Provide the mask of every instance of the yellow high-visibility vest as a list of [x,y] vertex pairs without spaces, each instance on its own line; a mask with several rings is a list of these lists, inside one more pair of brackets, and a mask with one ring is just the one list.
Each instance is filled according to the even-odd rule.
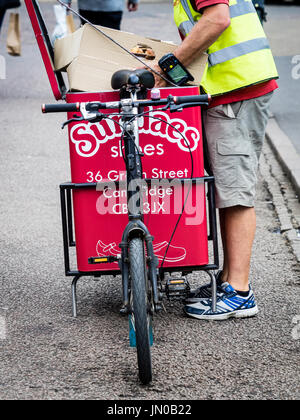
[[[276,67],[268,41],[251,0],[229,0],[229,4],[231,24],[209,48],[207,51],[208,55],[208,60],[201,83],[204,90],[214,96],[227,93],[239,89],[273,79],[278,78]],[[194,10],[189,0],[173,0],[174,14],[174,20],[182,35],[187,36],[194,26],[202,16],[202,14]]]

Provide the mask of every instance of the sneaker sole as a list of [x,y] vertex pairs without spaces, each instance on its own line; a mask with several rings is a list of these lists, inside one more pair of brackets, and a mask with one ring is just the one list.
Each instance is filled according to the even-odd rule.
[[226,320],[230,318],[246,318],[255,316],[258,312],[258,308],[256,305],[255,307],[248,309],[241,310],[230,312],[223,314],[198,315],[194,313],[192,314],[188,312],[184,309],[184,311],[188,316],[204,320]]
[[[203,300],[206,300],[211,298],[212,296],[211,294],[205,297],[200,297],[196,298],[190,297],[192,298],[186,298],[184,302],[186,304],[191,304],[195,303],[200,302]],[[217,296],[218,298],[218,293]]]

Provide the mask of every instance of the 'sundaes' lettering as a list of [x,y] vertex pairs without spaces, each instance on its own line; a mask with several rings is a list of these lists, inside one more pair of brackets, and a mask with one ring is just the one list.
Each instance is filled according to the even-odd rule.
[[[170,142],[176,144],[180,150],[187,152],[192,152],[197,149],[200,138],[200,132],[194,127],[189,127],[185,121],[179,118],[171,119],[167,113],[159,111],[152,111],[149,116],[141,118],[139,124],[139,132],[142,134],[148,134],[166,139]],[[82,123],[74,125],[70,131],[70,137],[75,146],[77,154],[83,157],[90,157],[95,155],[98,151],[101,145],[114,138],[120,137],[122,133],[119,116],[96,123]]]

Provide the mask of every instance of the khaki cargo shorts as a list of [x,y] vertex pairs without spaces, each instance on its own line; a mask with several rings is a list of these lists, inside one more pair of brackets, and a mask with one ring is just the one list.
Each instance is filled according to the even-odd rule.
[[255,194],[257,179],[258,163],[264,140],[266,127],[269,115],[269,105],[273,92],[258,98],[218,106],[207,110],[204,115],[204,121],[207,140],[209,162],[215,179],[216,195],[216,208],[223,208],[241,205],[239,206],[254,207]]

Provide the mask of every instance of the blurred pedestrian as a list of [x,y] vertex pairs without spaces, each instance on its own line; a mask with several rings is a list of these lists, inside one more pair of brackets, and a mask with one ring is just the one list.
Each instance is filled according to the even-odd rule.
[[264,6],[265,1],[263,0],[252,0],[252,2],[255,8],[260,20],[260,21],[263,26],[263,22],[266,22],[267,20],[266,18],[267,14],[265,10],[265,4]]
[[4,17],[6,9],[4,8],[0,8],[0,31],[1,29],[1,28]]
[[8,9],[20,7],[20,0],[0,0],[0,32],[1,30],[1,29],[5,14],[6,10]]
[[[127,8],[130,12],[138,10],[138,0],[78,0],[78,7],[80,15],[82,16],[93,24],[107,27],[119,30],[125,6],[125,1],[127,1]],[[82,24],[86,23],[82,18]]]

